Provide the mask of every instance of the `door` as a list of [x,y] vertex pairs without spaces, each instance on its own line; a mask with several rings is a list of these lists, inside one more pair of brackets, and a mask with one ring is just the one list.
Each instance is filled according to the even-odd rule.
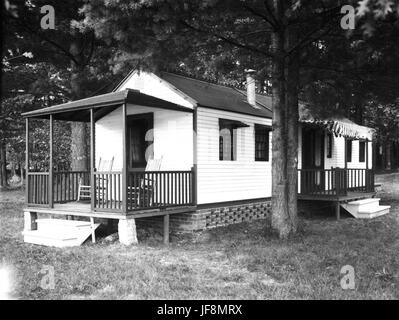
[[127,158],[128,166],[128,170],[136,170],[145,169],[147,162],[147,160],[153,158],[153,145],[154,141],[153,126],[153,113],[144,113],[146,114],[129,115],[127,118],[127,152],[128,160]]
[[301,192],[305,191],[308,193],[316,193],[324,190],[324,183],[325,179],[324,172],[324,140],[325,134],[323,130],[319,129],[302,127],[302,167],[301,184]]

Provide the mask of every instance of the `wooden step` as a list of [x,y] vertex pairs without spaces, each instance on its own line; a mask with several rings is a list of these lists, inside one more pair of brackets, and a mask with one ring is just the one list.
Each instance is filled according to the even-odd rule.
[[389,213],[390,206],[380,206],[379,204],[380,198],[367,198],[369,199],[364,199],[350,202],[341,204],[341,206],[356,218],[365,219],[369,219],[373,218]]
[[57,231],[61,232],[66,231],[70,231],[84,229],[90,229],[91,225],[89,221],[70,220],[60,219],[38,219],[36,220],[37,224],[37,230],[42,231]]
[[40,218],[42,219],[37,219],[36,221],[38,225],[49,225],[47,224],[54,225],[58,225],[74,227],[82,227],[89,226],[90,228],[90,221],[72,220],[58,219],[44,218]]
[[389,213],[391,206],[381,205],[383,206],[379,206],[376,208],[369,209],[363,210],[358,212],[358,218],[370,219],[373,218],[381,216]]
[[56,219],[37,219],[37,230],[29,230],[23,231],[24,239],[25,242],[42,245],[60,247],[79,246],[89,237],[100,224],[95,224],[87,221]]
[[355,201],[348,202],[349,205],[363,205],[371,203],[378,202],[379,204],[380,198],[366,198],[368,199],[364,199]]
[[44,232],[37,230],[30,231],[23,231],[22,233],[24,237],[24,242],[34,244],[47,246],[62,247],[79,246],[80,242],[77,236],[78,235],[68,234],[52,233]]

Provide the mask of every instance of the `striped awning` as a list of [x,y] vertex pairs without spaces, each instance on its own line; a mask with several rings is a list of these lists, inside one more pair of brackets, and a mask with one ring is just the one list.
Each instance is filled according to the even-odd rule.
[[314,124],[332,133],[337,137],[341,136],[353,139],[363,139],[372,140],[373,134],[375,130],[367,127],[358,125],[354,123],[347,119],[338,120],[328,119],[324,120],[314,119],[310,119],[306,120],[301,120],[302,123]]
[[326,118],[318,117],[314,114],[304,105],[300,103],[299,110],[300,122],[303,123],[320,127],[324,129],[338,137],[339,136],[346,137],[352,139],[365,139],[372,140],[375,130],[371,128],[359,125],[348,119],[343,117],[330,117]]

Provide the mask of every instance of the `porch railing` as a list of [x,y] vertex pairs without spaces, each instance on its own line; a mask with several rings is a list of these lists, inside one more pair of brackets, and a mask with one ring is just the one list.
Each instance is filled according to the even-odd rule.
[[374,192],[374,171],[371,169],[355,169],[333,168],[331,169],[298,169],[298,193],[302,195],[327,196],[344,196],[348,194],[348,191],[359,192]]
[[49,172],[28,172],[26,179],[27,179],[26,184],[28,192],[27,193],[27,203],[31,205],[49,205]]
[[182,206],[191,205],[193,202],[193,175],[192,171],[132,171],[127,174],[126,180],[127,190],[123,190],[122,172],[94,172],[95,184],[94,188],[95,192],[94,209],[98,211],[123,211],[123,202],[126,198],[126,207],[127,211],[134,211],[144,209],[150,209]]
[[53,195],[54,203],[62,203],[69,202],[77,200],[78,194],[79,183],[82,183],[84,185],[90,185],[90,171],[58,171],[53,173]]
[[[113,211],[122,212],[124,209],[124,201],[126,201],[126,211],[133,211],[145,209],[174,207],[192,205],[194,201],[193,198],[193,171],[134,171],[128,172],[126,179],[126,190],[123,190],[123,176],[121,171],[110,171],[108,172],[94,172],[94,184],[91,189],[92,190],[93,206],[93,211]],[[29,205],[40,206],[51,206],[50,201],[50,193],[52,192],[53,203],[63,203],[76,201],[78,197],[79,182],[85,185],[91,185],[90,172],[86,171],[59,171],[53,173],[53,184],[50,186],[49,172],[28,172],[27,179],[27,197]]]
[[127,179],[127,206],[128,210],[136,210],[144,208],[160,208],[190,205],[193,203],[193,180],[192,171],[148,171],[144,172],[129,172]]
[[63,203],[77,200],[78,190],[79,183],[90,185],[90,173],[87,171],[55,171],[53,174],[53,183],[52,188],[50,188],[49,177],[50,176],[49,172],[28,172],[27,177],[28,198],[27,200],[29,205],[50,205],[50,194],[52,191],[53,199],[53,203]]

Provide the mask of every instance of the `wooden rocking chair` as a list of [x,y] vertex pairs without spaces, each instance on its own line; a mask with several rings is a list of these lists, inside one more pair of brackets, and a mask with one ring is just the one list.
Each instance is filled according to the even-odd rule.
[[[150,206],[154,200],[151,198],[147,200],[143,198],[145,194],[151,197],[153,193],[152,191],[155,187],[156,181],[145,177],[140,180],[139,186],[128,186],[128,194],[131,202],[139,207],[142,201],[147,202]],[[146,166],[145,171],[159,171],[161,166],[162,161],[162,157],[159,159],[149,159]]]
[[[91,199],[91,186],[89,185],[84,185],[82,178],[79,179],[79,180],[77,201],[79,201],[83,199],[87,200]],[[114,157],[108,160],[103,160],[100,156],[99,160],[98,169],[99,172],[106,171],[111,171],[113,166],[114,158]]]

